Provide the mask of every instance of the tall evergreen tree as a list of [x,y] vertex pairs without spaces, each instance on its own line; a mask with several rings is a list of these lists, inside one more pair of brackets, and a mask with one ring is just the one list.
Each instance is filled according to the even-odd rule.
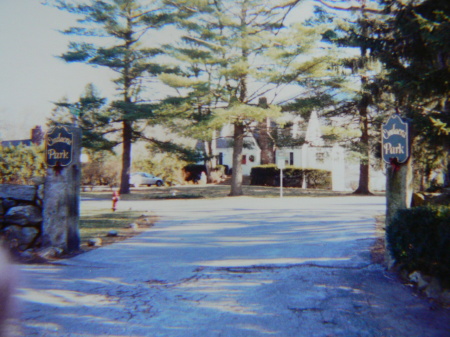
[[191,79],[195,78],[194,93],[196,103],[202,106],[206,105],[210,112],[206,126],[217,130],[229,123],[234,126],[233,143],[232,185],[230,195],[242,195],[242,152],[245,136],[255,129],[258,123],[267,122],[268,117],[273,120],[280,116],[280,109],[270,104],[261,103],[260,98],[269,97],[268,103],[273,102],[287,87],[301,76],[322,70],[326,56],[323,55],[306,60],[299,60],[298,56],[311,48],[320,36],[319,31],[298,24],[288,30],[283,21],[290,9],[268,0],[245,0],[241,1],[215,1],[200,9],[197,15],[183,26],[188,31],[184,38],[187,47],[175,49],[180,59],[189,60],[189,66],[186,70],[186,76]]
[[[374,13],[380,12],[374,9],[375,3],[371,1],[371,9],[367,9],[367,1],[359,0],[360,7],[353,6],[346,7],[346,1],[317,1],[325,7],[316,7],[316,19],[311,21],[311,25],[316,21],[322,22],[327,21],[335,25],[333,29],[323,34],[324,40],[335,44],[340,47],[340,57],[332,61],[332,66],[335,70],[335,74],[325,84],[329,91],[322,91],[323,99],[319,105],[327,104],[328,116],[350,116],[354,118],[360,133],[358,139],[352,139],[351,148],[358,153],[360,164],[358,186],[354,193],[359,194],[370,194],[370,161],[373,150],[371,132],[373,135],[372,121],[377,119],[371,111],[377,112],[380,110],[373,108],[380,93],[377,77],[379,69],[379,63],[371,54],[367,41],[372,34],[377,31],[380,24],[379,19]],[[346,15],[336,15],[335,10],[343,10],[347,11]],[[338,94],[339,100],[331,99],[330,93]],[[358,53],[350,51],[357,49]]]
[[415,144],[421,147],[422,151],[416,151],[424,171],[429,171],[429,167],[436,166],[436,161],[439,157],[446,168],[446,186],[450,185],[450,123],[449,83],[450,63],[450,47],[448,43],[450,36],[450,3],[445,0],[423,0],[419,1],[383,0],[374,1],[360,0],[358,6],[350,6],[344,1],[315,0],[328,8],[363,13],[366,17],[370,14],[375,14],[374,18],[366,28],[370,28],[370,34],[359,34],[353,35],[360,46],[364,47],[369,56],[382,62],[385,70],[380,74],[373,74],[374,81],[377,85],[376,92],[390,93],[392,97],[386,99],[386,94],[382,102],[391,112],[396,111],[411,120],[414,132]]
[[340,43],[346,46],[355,47],[359,48],[359,56],[345,60],[346,65],[351,68],[353,72],[358,74],[360,79],[360,89],[355,98],[355,103],[359,121],[359,127],[361,134],[359,141],[360,165],[358,186],[354,193],[357,194],[371,194],[370,189],[370,162],[371,154],[369,130],[370,126],[369,106],[374,103],[373,93],[370,90],[374,84],[370,72],[374,72],[371,68],[371,63],[375,62],[371,57],[366,41],[375,29],[376,31],[377,22],[375,18],[371,19],[364,10],[359,15],[358,19],[355,24],[344,39],[340,39]]
[[82,130],[82,148],[91,149],[95,151],[111,151],[119,142],[105,137],[109,134],[114,133],[118,130],[111,122],[116,117],[111,115],[111,111],[107,109],[106,98],[100,96],[93,84],[88,84],[77,102],[68,102],[65,98],[60,101],[55,103],[56,107],[53,111],[48,123],[49,127],[59,124],[66,124],[76,122]]
[[369,42],[374,55],[381,59],[387,69],[388,75],[385,82],[386,87],[396,98],[396,109],[412,121],[416,138],[416,145],[424,149],[418,154],[427,154],[420,160],[425,160],[425,168],[434,166],[438,157],[446,168],[446,185],[450,187],[450,43],[450,2],[443,0],[406,1],[390,0],[380,0],[386,15],[385,24]]
[[120,99],[112,103],[112,107],[115,111],[115,118],[112,122],[121,123],[122,161],[122,166],[120,190],[122,194],[129,193],[129,177],[131,165],[131,149],[132,143],[139,135],[136,131],[136,121],[152,118],[151,105],[145,102],[142,94],[146,77],[151,76],[175,70],[156,62],[155,57],[161,53],[161,49],[144,47],[142,41],[151,31],[155,31],[172,21],[173,12],[178,11],[177,16],[189,15],[189,9],[173,6],[174,2],[154,0],[145,2],[137,0],[106,0],[102,1],[88,0],[55,0],[51,3],[58,8],[78,16],[79,26],[67,29],[64,33],[68,35],[82,37],[84,42],[71,42],[68,51],[60,57],[67,62],[80,62],[93,66],[107,67],[119,75],[114,81],[120,94]]

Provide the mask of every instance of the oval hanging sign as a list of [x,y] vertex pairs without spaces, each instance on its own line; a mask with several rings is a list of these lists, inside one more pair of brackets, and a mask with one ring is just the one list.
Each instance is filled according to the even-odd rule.
[[64,167],[69,165],[72,161],[72,154],[73,134],[68,131],[64,126],[58,126],[46,134],[46,162],[48,166],[55,167],[53,166]]
[[392,163],[394,159],[399,163],[405,163],[408,159],[410,154],[409,137],[409,127],[408,123],[403,121],[398,114],[392,114],[388,120],[382,127],[382,146],[383,160],[387,163]]

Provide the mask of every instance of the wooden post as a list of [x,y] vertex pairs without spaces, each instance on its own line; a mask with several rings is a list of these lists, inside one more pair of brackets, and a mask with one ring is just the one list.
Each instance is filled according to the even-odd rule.
[[44,185],[43,222],[43,247],[56,247],[60,248],[65,252],[79,250],[80,238],[78,225],[80,212],[81,162],[80,164],[81,146],[81,129],[75,125],[57,126],[46,136],[46,159],[48,167]]

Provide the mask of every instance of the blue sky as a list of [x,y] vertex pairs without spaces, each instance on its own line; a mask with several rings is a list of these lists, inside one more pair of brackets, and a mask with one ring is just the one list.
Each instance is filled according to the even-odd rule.
[[69,27],[75,23],[74,16],[51,7],[42,5],[40,0],[0,0],[0,140],[29,138],[30,129],[37,125],[44,125],[54,106],[52,102],[59,101],[63,96],[75,101],[88,83],[94,83],[102,95],[111,99],[114,95],[114,87],[110,80],[114,75],[111,71],[99,68],[95,69],[83,64],[68,64],[56,57],[66,51],[70,39],[57,31]]
[[105,95],[112,91],[112,85],[108,80],[111,74],[104,69],[96,69],[80,64],[67,64],[55,57],[66,50],[68,41],[67,37],[58,32],[74,23],[74,19],[71,15],[50,7],[41,5],[39,0],[0,0],[0,139],[20,139],[29,137],[30,129],[37,124],[44,125],[46,120],[54,106],[52,102],[60,99],[65,96],[75,100],[84,89],[85,85],[91,82],[102,83],[101,93]]

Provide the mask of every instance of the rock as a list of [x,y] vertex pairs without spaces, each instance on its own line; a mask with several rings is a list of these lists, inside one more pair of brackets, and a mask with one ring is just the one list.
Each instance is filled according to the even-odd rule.
[[134,229],[138,229],[139,227],[137,223],[132,223],[128,225],[127,224],[126,228]]
[[22,237],[19,240],[20,243],[19,248],[21,250],[25,250],[34,242],[37,237],[39,233],[38,229],[34,227],[22,227],[22,229],[21,233]]
[[421,274],[420,272],[416,271],[409,275],[409,279],[410,281],[415,283],[419,289],[423,289],[429,285],[429,278]]
[[26,250],[21,252],[20,254],[20,258],[23,260],[31,260],[35,259],[35,251],[34,253],[33,249],[28,249]]
[[10,209],[8,208],[14,207],[18,205],[18,202],[16,200],[9,198],[5,198],[2,203],[5,210]]
[[37,196],[38,200],[42,202],[44,199],[44,189],[45,191],[44,185],[39,185],[41,186],[38,186],[37,192]]
[[18,206],[10,208],[5,215],[5,221],[8,223],[24,226],[30,225],[34,225],[38,224],[43,221],[42,212],[39,207],[31,205],[26,206]]
[[136,223],[140,226],[152,226],[154,223],[153,217],[151,217],[147,215],[144,215],[140,217],[136,220]]
[[45,177],[39,176],[37,177],[35,177],[31,178],[32,183],[37,186],[39,185],[43,185],[45,181]]
[[27,249],[33,241],[37,238],[39,231],[36,227],[25,227],[14,225],[12,225],[5,228],[4,231],[6,237],[8,241],[17,240],[17,248],[22,251]]
[[98,247],[102,246],[102,239],[100,238],[92,238],[87,241],[87,245],[91,247]]
[[424,205],[426,201],[425,200],[425,196],[423,194],[419,193],[413,193],[412,201],[412,205],[415,207],[418,207]]
[[35,198],[36,191],[36,187],[34,186],[24,185],[4,184],[0,184],[0,198],[9,198],[10,196],[14,196],[14,199],[18,200],[33,201]]
[[106,236],[109,237],[117,237],[119,233],[117,232],[119,231],[113,230],[112,230],[108,232]]
[[56,258],[62,254],[63,252],[64,251],[60,248],[56,247],[47,247],[36,251],[36,255],[41,258],[45,259],[49,259]]

